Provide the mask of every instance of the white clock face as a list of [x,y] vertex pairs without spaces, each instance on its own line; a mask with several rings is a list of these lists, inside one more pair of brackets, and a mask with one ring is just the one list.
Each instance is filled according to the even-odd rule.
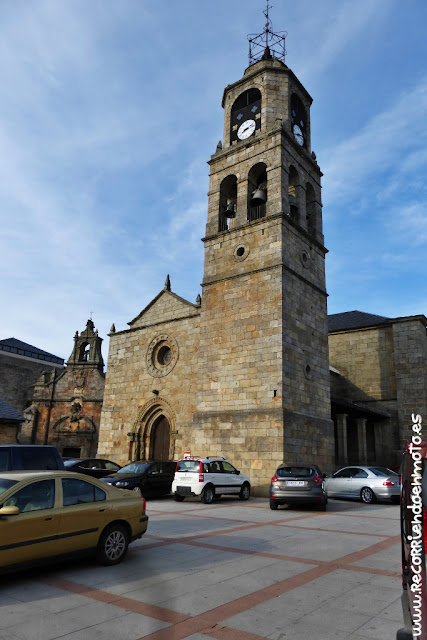
[[251,136],[254,132],[256,127],[256,123],[255,120],[249,119],[242,123],[239,127],[237,131],[237,137],[241,140],[243,140]]
[[294,124],[293,127],[293,132],[295,139],[298,143],[299,145],[303,146],[304,144],[304,136],[302,131],[298,124]]

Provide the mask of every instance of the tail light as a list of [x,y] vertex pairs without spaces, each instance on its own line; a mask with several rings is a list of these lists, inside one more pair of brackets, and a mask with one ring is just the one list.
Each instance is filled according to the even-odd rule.
[[276,475],[275,475],[271,478],[271,482],[273,483],[278,481],[278,479]]
[[383,481],[383,486],[395,486],[395,483],[391,481],[385,481],[384,483]]
[[199,472],[199,482],[204,482],[203,466],[201,461],[200,463]]
[[179,460],[176,465],[175,473],[176,472],[178,471],[179,462]]
[[146,506],[146,500],[142,495],[141,493],[141,497],[143,502],[143,510],[145,514]]
[[323,478],[319,477],[321,476],[316,475],[313,479],[314,482],[318,484],[321,484],[323,482]]

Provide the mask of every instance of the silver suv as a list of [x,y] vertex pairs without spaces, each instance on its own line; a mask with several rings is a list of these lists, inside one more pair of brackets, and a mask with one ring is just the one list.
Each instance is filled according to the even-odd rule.
[[178,461],[172,486],[172,493],[176,501],[182,501],[189,496],[200,496],[204,504],[209,504],[223,495],[237,494],[241,500],[248,500],[250,496],[250,479],[238,470],[228,461],[220,457],[190,457]]

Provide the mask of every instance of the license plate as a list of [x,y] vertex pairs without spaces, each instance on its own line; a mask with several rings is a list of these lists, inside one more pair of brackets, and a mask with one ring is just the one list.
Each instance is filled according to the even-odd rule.
[[191,482],[191,477],[190,477],[187,475],[181,475],[183,476],[179,476],[178,479],[181,482]]
[[306,483],[304,482],[306,481],[286,481],[286,486],[297,487],[304,487]]

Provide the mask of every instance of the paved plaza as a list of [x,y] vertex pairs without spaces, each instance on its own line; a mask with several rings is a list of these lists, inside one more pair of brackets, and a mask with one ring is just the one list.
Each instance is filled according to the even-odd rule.
[[210,506],[194,500],[177,503],[170,498],[147,501],[147,512],[150,517],[147,534],[130,546],[127,558],[119,565],[109,568],[99,566],[87,559],[1,578],[0,595],[0,640],[162,640],[299,640],[312,637],[318,640],[394,640],[397,628],[402,627],[400,563],[399,507],[387,504],[365,505],[357,502],[329,500],[327,512],[305,509],[270,511],[267,499],[253,498],[247,503],[227,497]]

